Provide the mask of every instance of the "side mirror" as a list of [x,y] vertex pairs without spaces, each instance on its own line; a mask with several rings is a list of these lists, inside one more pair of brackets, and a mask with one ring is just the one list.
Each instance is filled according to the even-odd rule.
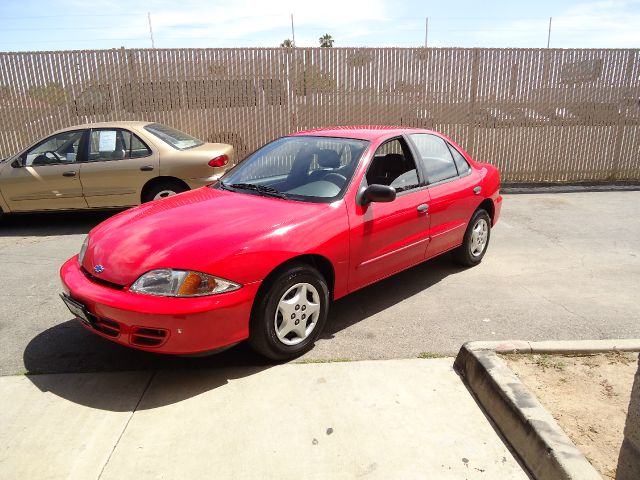
[[24,166],[23,159],[20,157],[19,157],[11,163],[11,166],[14,168],[20,168]]
[[396,196],[396,192],[395,188],[389,186],[378,184],[372,184],[365,188],[362,192],[360,196],[361,200],[361,204],[367,204],[373,202],[391,202],[395,200]]

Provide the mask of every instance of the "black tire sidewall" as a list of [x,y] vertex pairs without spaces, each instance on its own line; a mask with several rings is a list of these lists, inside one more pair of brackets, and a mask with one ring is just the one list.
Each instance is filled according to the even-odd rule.
[[[326,282],[320,273],[312,267],[302,266],[296,266],[284,272],[272,283],[270,287],[260,300],[251,323],[250,342],[254,348],[264,355],[274,360],[285,360],[295,358],[312,348],[315,341],[321,333],[326,323],[329,304],[329,294]],[[296,283],[309,283],[315,287],[320,297],[320,311],[316,326],[311,334],[301,343],[291,346],[283,344],[277,337],[275,330],[274,320],[278,303],[287,290]]]

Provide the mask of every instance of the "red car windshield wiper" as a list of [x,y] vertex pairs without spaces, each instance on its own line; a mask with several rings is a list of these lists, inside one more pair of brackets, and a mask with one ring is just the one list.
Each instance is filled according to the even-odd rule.
[[265,195],[280,198],[287,198],[286,194],[283,193],[272,187],[266,186],[247,183],[238,183],[227,185],[229,184],[221,183],[225,187],[236,189],[250,190],[258,192]]

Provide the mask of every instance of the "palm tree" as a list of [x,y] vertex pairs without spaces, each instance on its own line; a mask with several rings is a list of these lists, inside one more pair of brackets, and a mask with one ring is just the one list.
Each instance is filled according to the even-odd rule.
[[295,46],[292,40],[288,38],[287,37],[280,45],[280,47],[285,48],[294,48]]
[[330,48],[333,47],[334,40],[331,35],[327,33],[328,34],[326,34],[319,38],[320,47]]

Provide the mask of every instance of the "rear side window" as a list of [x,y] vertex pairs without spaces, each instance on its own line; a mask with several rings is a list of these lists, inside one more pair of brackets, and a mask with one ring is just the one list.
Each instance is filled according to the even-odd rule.
[[429,134],[411,134],[409,136],[416,146],[418,151],[419,156],[426,172],[429,183],[435,183],[458,176],[458,172],[451,153],[445,141],[439,137]]
[[466,160],[458,150],[450,144],[448,142],[448,146],[452,155],[459,174],[462,175],[466,173],[470,170],[470,166]]
[[151,150],[136,136],[127,130],[117,129],[98,129],[91,131],[89,142],[89,161],[96,161],[115,160],[146,157],[151,154]]

